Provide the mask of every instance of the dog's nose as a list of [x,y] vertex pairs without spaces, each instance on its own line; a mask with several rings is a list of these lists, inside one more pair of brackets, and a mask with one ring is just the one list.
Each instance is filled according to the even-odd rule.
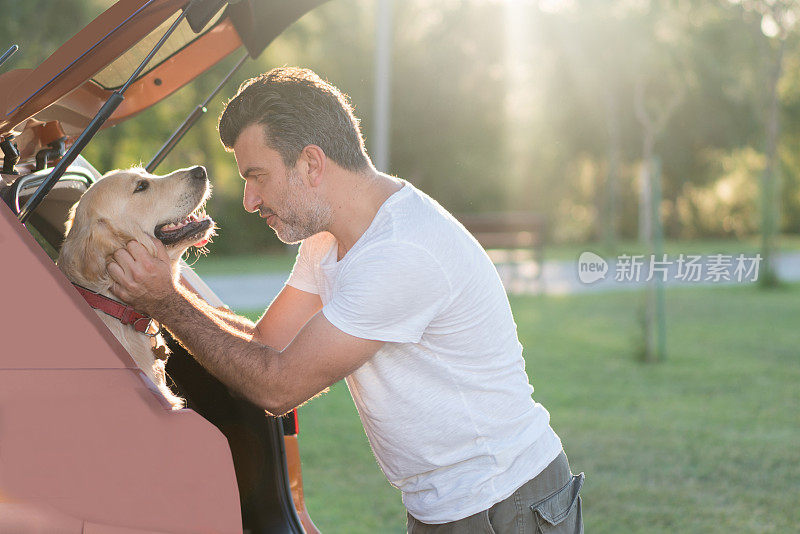
[[189,172],[191,177],[195,179],[202,180],[207,180],[207,173],[206,169],[202,166],[196,166],[191,168]]

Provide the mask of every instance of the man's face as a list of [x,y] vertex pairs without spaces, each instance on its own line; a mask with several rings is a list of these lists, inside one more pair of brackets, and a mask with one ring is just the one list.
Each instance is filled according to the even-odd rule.
[[330,223],[330,207],[316,193],[302,177],[297,164],[292,168],[286,168],[279,153],[266,145],[262,125],[252,124],[242,131],[233,147],[240,174],[245,180],[243,203],[244,209],[249,212],[258,212],[275,231],[279,239],[286,243],[295,243],[326,229]]

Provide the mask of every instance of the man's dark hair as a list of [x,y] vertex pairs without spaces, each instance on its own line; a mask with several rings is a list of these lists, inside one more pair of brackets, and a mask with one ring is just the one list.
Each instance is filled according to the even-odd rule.
[[358,121],[345,94],[310,70],[293,67],[276,68],[242,83],[237,93],[227,104],[220,117],[218,127],[222,144],[230,151],[243,130],[252,124],[263,124],[266,144],[278,152],[286,166],[294,165],[304,147],[311,144],[319,146],[329,158],[343,168],[353,171],[360,171],[372,165],[366,152]]

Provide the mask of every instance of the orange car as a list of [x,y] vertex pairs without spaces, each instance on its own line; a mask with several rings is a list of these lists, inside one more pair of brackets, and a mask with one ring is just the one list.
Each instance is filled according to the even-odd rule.
[[[173,410],[53,262],[61,245],[68,210],[100,175],[79,153],[99,129],[125,120],[160,101],[227,56],[240,51],[242,58],[255,57],[286,27],[324,0],[278,1],[245,0],[230,4],[219,0],[119,0],[34,69],[11,70],[0,75],[0,146],[2,153],[0,224],[0,264],[5,280],[0,311],[0,533],[52,532],[65,533],[150,533],[317,532],[304,507],[297,440],[297,414],[277,419],[237,396],[200,367],[173,339],[168,367],[176,392],[187,400],[188,409]],[[203,111],[202,102],[148,166],[151,172]],[[188,267],[183,280],[214,305],[223,304]]]

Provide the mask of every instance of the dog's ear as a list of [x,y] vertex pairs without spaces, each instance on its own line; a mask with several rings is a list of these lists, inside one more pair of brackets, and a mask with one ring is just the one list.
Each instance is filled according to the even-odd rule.
[[68,213],[68,217],[65,223],[65,231],[64,235],[67,236],[70,232],[74,224],[75,219],[76,215],[76,211],[79,203],[77,201],[70,209]]
[[108,261],[116,250],[126,247],[127,242],[135,237],[112,227],[107,218],[100,218],[87,224],[76,224],[73,217],[67,223],[68,233],[59,256],[58,265],[67,276],[75,282],[88,287],[106,289],[111,286],[111,281],[106,268]]

